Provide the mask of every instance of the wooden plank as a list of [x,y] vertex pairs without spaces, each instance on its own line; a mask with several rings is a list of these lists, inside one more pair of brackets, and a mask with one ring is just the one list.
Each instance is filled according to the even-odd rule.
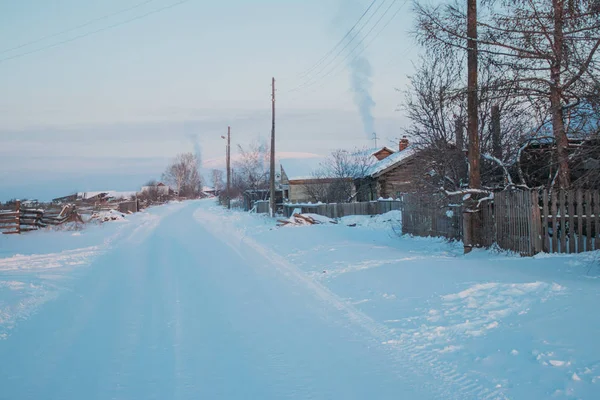
[[531,195],[532,218],[532,222],[531,227],[532,233],[533,249],[532,256],[540,252],[544,251],[542,220],[540,213],[539,199],[539,195],[537,191],[532,191]]
[[529,233],[530,231],[530,227],[528,224],[529,216],[531,213],[529,197],[529,192],[523,190],[518,192],[519,202],[519,220],[521,228],[521,232],[519,232],[519,244],[521,248],[520,255],[529,255],[531,247],[531,241]]
[[496,241],[499,247],[503,248],[502,242],[504,237],[505,237],[503,229],[504,225],[504,220],[502,217],[502,198],[501,193],[495,194],[494,205],[494,210],[496,222],[496,236],[497,240]]
[[521,220],[522,212],[522,199],[521,192],[511,192],[512,201],[513,217],[516,222],[516,229],[514,233],[514,238],[513,238],[515,250],[521,255],[523,255],[523,247],[524,237],[522,219]]
[[596,191],[593,193],[594,211],[594,226],[595,228],[594,233],[595,241],[594,239],[595,250],[600,250],[600,192]]
[[549,216],[548,191],[543,188],[542,193],[542,226],[543,244],[542,251],[549,253],[550,251],[550,246],[549,223]]
[[580,253],[584,251],[584,236],[583,226],[584,222],[583,221],[583,194],[581,189],[577,189],[576,195],[577,207],[577,230],[578,234],[577,239],[577,252]]
[[568,205],[568,243],[569,253],[576,253],[576,244],[577,240],[576,240],[575,217],[576,213],[575,206],[576,199],[575,198],[575,192],[572,190],[567,191]]
[[558,253],[558,217],[557,196],[556,191],[552,189],[551,194],[551,204],[552,226],[552,230],[553,234],[551,248],[552,253]]
[[560,239],[560,253],[567,253],[566,242],[566,203],[565,205],[566,200],[566,196],[565,192],[562,188],[559,192],[559,196],[560,218],[560,223],[561,227],[560,228],[561,232]]
[[593,213],[592,200],[592,195],[590,190],[585,190],[585,219],[586,229],[585,233],[586,239],[586,244],[585,251],[593,251],[592,234],[592,217]]

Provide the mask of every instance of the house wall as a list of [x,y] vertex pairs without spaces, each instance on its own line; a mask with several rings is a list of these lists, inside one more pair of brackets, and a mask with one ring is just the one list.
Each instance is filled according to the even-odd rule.
[[415,182],[416,164],[416,160],[411,160],[391,170],[377,178],[377,184],[378,196],[384,198],[397,197],[399,193],[406,193],[413,192],[418,190],[417,184]]
[[329,185],[324,183],[318,183],[312,184],[300,181],[298,182],[293,182],[293,181],[289,183],[289,195],[288,199],[290,202],[303,203],[311,201],[314,201],[309,194],[307,187],[320,185],[318,186]]

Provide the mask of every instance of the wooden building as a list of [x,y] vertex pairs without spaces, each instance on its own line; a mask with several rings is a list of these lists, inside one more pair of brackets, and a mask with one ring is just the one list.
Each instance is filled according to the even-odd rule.
[[368,175],[361,179],[355,180],[355,185],[357,189],[357,201],[369,201],[376,200],[380,198],[396,198],[401,194],[415,191],[417,187],[414,181],[418,159],[418,152],[414,147],[410,147],[408,139],[402,138],[399,144],[399,151],[392,154],[380,160],[370,168]]

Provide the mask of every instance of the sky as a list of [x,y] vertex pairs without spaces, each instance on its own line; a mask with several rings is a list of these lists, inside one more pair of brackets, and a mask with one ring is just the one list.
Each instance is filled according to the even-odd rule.
[[276,78],[276,148],[281,158],[323,156],[335,149],[373,146],[370,130],[376,130],[380,145],[394,146],[406,122],[399,108],[406,83],[419,49],[409,33],[413,26],[410,1],[400,0],[376,0],[355,31],[360,35],[334,48],[368,7],[372,0],[95,0],[24,0],[0,2],[0,199],[31,198],[46,200],[76,191],[95,190],[136,190],[149,179],[157,178],[176,154],[200,149],[206,170],[224,165],[225,142],[220,138],[231,125],[233,153],[238,146],[271,137],[271,77]]

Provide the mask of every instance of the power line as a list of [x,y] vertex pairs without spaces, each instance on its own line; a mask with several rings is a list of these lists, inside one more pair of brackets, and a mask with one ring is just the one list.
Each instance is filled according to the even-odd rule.
[[[388,21],[384,25],[375,35],[355,56],[351,61],[352,62],[362,55],[363,52],[367,50],[370,46],[395,18],[403,8],[409,0],[405,0]],[[359,44],[350,52],[346,58],[342,63],[349,57],[360,44]],[[413,44],[409,49],[415,46]],[[395,3],[398,0],[394,0]],[[385,12],[389,11],[389,9]],[[339,71],[335,74],[339,73]]]
[[96,18],[88,21],[84,23],[68,29],[63,30],[59,32],[47,35],[31,41],[0,51],[0,54],[2,54],[35,44],[48,39],[52,38],[77,30],[93,24],[133,10],[137,8],[141,7],[152,2],[157,0],[146,0],[131,7]]
[[[315,74],[315,76],[310,77],[303,83],[299,85],[294,89],[289,91],[296,91],[308,86],[308,87],[312,86],[312,82],[316,75],[317,82],[319,79],[318,75],[319,75],[335,62],[338,58],[352,43],[356,38],[360,37],[362,31],[369,23],[373,17],[377,14],[381,7],[385,4],[387,0],[384,0],[375,10],[369,17],[365,22],[362,27],[358,30],[350,40],[348,40],[344,47],[339,50],[334,57]],[[397,0],[393,0],[391,4],[393,5]]]
[[180,1],[140,15],[115,24],[79,35],[53,44],[5,58],[0,59],[0,63],[10,60],[23,57],[32,54],[49,49],[68,43],[78,40],[91,35],[105,31],[142,19],[146,17],[175,7],[193,0],[182,0]]
[[314,65],[304,72],[300,74],[300,77],[306,76],[311,72],[329,57],[344,41],[348,37],[377,1],[378,0],[373,0],[357,21],[348,31],[340,41],[321,58]]
[[[398,0],[394,0],[367,33],[346,56],[346,57],[339,62],[324,75],[311,82],[307,83],[300,88],[307,88],[315,85],[316,84],[332,75],[337,76],[344,68],[344,64],[363,43],[364,41],[381,22]],[[392,16],[367,44],[355,55],[350,62],[351,63],[358,59],[366,49],[370,46],[395,18],[404,7],[409,0],[405,0]]]

